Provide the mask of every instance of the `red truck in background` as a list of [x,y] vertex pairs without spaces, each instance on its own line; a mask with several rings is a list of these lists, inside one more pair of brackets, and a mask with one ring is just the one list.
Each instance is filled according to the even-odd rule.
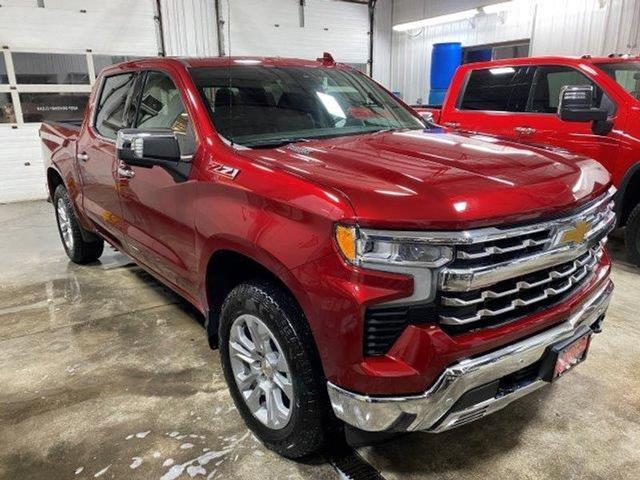
[[82,123],[42,123],[41,132],[48,184],[64,249],[74,263],[91,263],[100,257],[106,240],[202,311],[210,344],[219,347],[223,371],[234,400],[245,422],[268,447],[290,458],[316,451],[341,419],[351,433],[425,431],[439,432],[476,420],[555,380],[584,358],[593,332],[599,332],[612,290],[606,236],[615,223],[610,176],[599,163],[575,154],[519,145],[495,138],[428,128],[412,110],[366,76],[326,57],[318,61],[271,58],[146,59],[115,65],[100,72]]
[[[618,190],[615,200],[619,227],[626,227],[626,247],[630,260],[640,266],[640,57],[611,55],[607,57],[534,57],[465,64],[456,71],[441,109],[430,107],[416,107],[420,114],[428,114],[433,122],[461,131],[491,134],[528,144],[560,148],[596,159],[609,171]],[[558,114],[559,98],[562,89],[571,86],[588,86],[592,88],[591,102],[592,116],[562,119]]]

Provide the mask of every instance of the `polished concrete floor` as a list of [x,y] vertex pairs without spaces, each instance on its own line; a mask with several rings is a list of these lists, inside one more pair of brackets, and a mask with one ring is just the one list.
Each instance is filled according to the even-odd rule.
[[[187,305],[120,254],[108,248],[98,264],[80,267],[67,261],[58,238],[51,205],[44,202],[0,205],[0,478],[10,480],[92,478],[149,479],[201,478],[240,479],[339,479],[339,475],[322,456],[303,463],[284,460],[264,448],[246,429],[229,398],[219,366],[218,353],[208,348],[198,316]],[[388,479],[607,479],[640,479],[640,270],[625,263],[619,239],[611,242],[615,258],[614,278],[617,288],[602,335],[595,337],[587,362],[561,381],[534,394],[481,421],[444,434],[411,434],[358,452]]]

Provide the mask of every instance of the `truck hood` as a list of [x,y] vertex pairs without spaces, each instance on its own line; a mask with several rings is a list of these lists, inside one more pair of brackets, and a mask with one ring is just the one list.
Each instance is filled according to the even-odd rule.
[[593,160],[564,152],[524,146],[489,136],[452,133],[439,129],[421,131],[385,132],[296,143],[273,149],[246,149],[241,152],[256,162],[261,162],[342,192],[351,202],[359,224],[380,227],[458,229],[534,220],[569,211],[603,193],[610,184],[610,177],[606,170]]

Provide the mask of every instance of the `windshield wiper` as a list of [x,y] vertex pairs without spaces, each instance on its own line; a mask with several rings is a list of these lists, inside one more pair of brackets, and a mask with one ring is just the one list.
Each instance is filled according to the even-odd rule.
[[263,141],[265,142],[247,143],[243,145],[251,148],[273,148],[299,142],[307,142],[311,140],[305,138],[300,137],[296,138],[283,139],[285,138]]

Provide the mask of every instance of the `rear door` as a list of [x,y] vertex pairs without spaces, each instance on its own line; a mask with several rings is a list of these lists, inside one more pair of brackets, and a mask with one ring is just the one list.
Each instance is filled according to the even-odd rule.
[[469,70],[467,74],[457,99],[452,102],[448,101],[447,110],[442,112],[443,125],[465,131],[491,134],[512,139],[518,139],[521,135],[517,114],[525,112],[526,107],[533,76],[534,68],[527,66],[500,66],[500,67]]
[[116,184],[116,158],[115,143],[118,130],[127,126],[130,121],[131,104],[137,73],[125,73],[106,77],[102,79],[90,120],[81,131],[77,145],[77,162],[82,184],[84,210],[101,231],[117,243],[122,242],[122,214]]
[[591,85],[594,90],[593,108],[600,108],[608,111],[610,120],[614,121],[614,130],[623,130],[623,120],[615,103],[607,93],[583,73],[572,67],[559,65],[541,65],[536,68],[532,88],[525,115],[518,115],[518,127],[529,132],[522,140],[534,144],[543,144],[558,147],[596,159],[606,167],[609,171],[613,171],[620,143],[614,132],[607,135],[593,134],[591,122],[569,122],[561,120],[557,114],[560,92],[563,87],[570,85]]
[[[118,167],[118,186],[123,212],[125,237],[129,251],[136,259],[186,293],[195,292],[197,265],[195,253],[194,208],[197,182],[184,179],[177,179],[161,167],[146,168],[126,165],[121,163]],[[187,111],[179,89],[167,72],[149,71],[144,74],[144,83],[137,99],[138,111],[133,127],[142,129],[169,128],[173,130],[179,140],[183,162],[192,159],[196,151],[196,143],[192,120]]]

